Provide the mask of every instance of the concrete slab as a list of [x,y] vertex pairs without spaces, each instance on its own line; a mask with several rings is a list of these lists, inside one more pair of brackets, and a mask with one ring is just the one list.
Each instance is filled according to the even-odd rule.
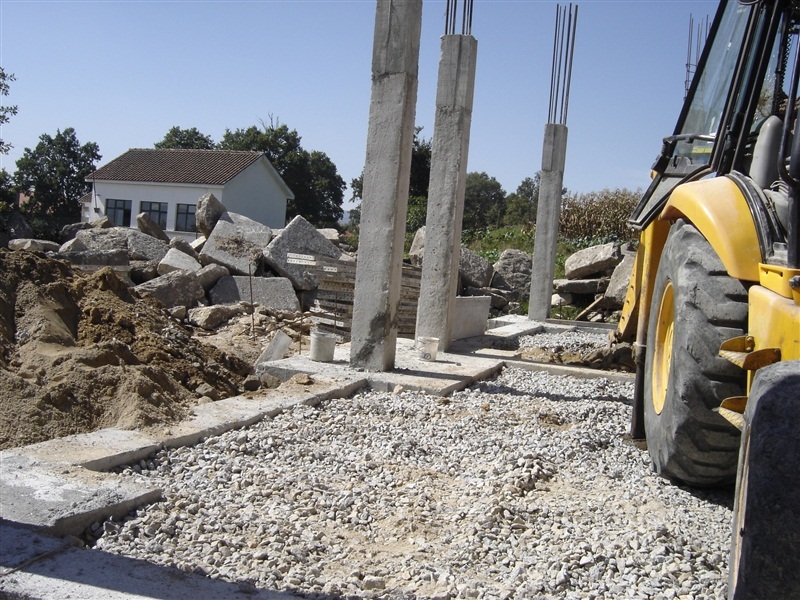
[[489,329],[482,335],[455,341],[451,347],[451,351],[460,354],[471,354],[478,357],[502,359],[507,360],[519,358],[521,353],[516,344],[517,338],[523,335],[531,335],[545,331],[546,327],[544,323],[529,320],[525,317],[514,318],[509,316],[502,319],[493,319],[488,322]]
[[274,236],[267,246],[263,250],[263,255],[268,265],[280,275],[289,279],[295,289],[307,291],[315,289],[318,283],[314,276],[310,273],[305,265],[291,263],[289,257],[290,253],[314,256],[321,256],[339,260],[342,256],[342,251],[330,241],[305,219],[298,215],[278,234]]
[[272,230],[264,225],[237,213],[225,212],[219,217],[200,254],[201,263],[205,266],[214,263],[224,266],[233,274],[244,276],[261,274],[261,251],[272,240]]
[[296,373],[308,373],[318,376],[329,376],[336,373],[349,372],[353,377],[360,376],[365,378],[371,388],[382,391],[389,391],[400,385],[405,389],[424,391],[431,394],[444,396],[467,387],[473,383],[491,376],[502,368],[504,362],[501,358],[439,352],[437,361],[424,361],[418,358],[413,340],[397,339],[394,370],[379,372],[368,372],[349,368],[350,344],[336,345],[333,362],[328,363],[314,362],[306,355],[293,357],[260,365],[262,371],[277,377],[284,381]]
[[452,333],[452,340],[457,340],[482,335],[486,330],[491,301],[490,296],[456,296],[454,304],[454,315]]
[[26,250],[34,252],[58,252],[61,246],[60,244],[47,240],[27,238],[9,240],[8,247],[11,250]]
[[63,463],[43,462],[7,450],[0,461],[0,513],[3,519],[35,528],[54,535],[73,535],[82,531],[93,522],[111,516],[123,516],[138,506],[156,501],[163,495],[160,489],[131,483],[109,474],[99,474],[78,466],[68,466]]
[[[86,434],[72,435],[19,448],[3,451],[0,455],[5,460],[6,452],[44,464],[55,466],[59,464],[79,466],[94,471],[107,471],[117,466],[128,464],[146,458],[158,449],[162,439],[136,431],[108,428]],[[0,517],[6,517],[1,512]]]
[[34,532],[31,528],[4,520],[0,520],[0,569],[0,591],[2,591],[2,577],[13,571],[22,569],[33,561],[56,552],[73,547],[73,540],[58,539],[54,537]]
[[210,301],[214,304],[230,304],[244,301],[279,310],[300,311],[300,304],[289,279],[281,277],[259,277],[231,276],[222,276],[208,294]]
[[196,273],[201,286],[207,292],[217,283],[220,278],[230,274],[229,270],[225,267],[213,263],[202,268]]
[[151,295],[159,300],[168,308],[179,306],[191,307],[195,305],[197,301],[204,297],[205,293],[199,282],[198,276],[194,272],[177,270],[167,273],[149,281],[138,285],[134,288],[138,293]]
[[175,248],[170,248],[165,256],[159,263],[157,269],[160,276],[176,270],[180,270],[196,272],[202,268],[200,263],[188,254]]

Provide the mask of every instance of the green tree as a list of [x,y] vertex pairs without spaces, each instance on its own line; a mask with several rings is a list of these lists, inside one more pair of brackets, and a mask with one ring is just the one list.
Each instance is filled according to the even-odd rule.
[[466,232],[474,232],[481,229],[501,227],[505,211],[506,193],[498,181],[484,172],[469,172],[466,181],[462,229]]
[[[0,212],[5,212],[12,209],[16,204],[15,200],[16,194],[10,174],[4,168],[0,170]],[[0,96],[4,97],[8,95],[10,90],[9,82],[16,80],[13,74],[7,74],[0,66]],[[9,122],[11,117],[17,114],[17,105],[11,106],[0,106],[0,127]],[[0,139],[0,154],[8,154],[11,145]]]
[[538,206],[540,179],[540,174],[538,171],[533,178],[527,177],[520,184],[515,192],[508,195],[506,199],[506,206],[503,221],[506,226],[523,225],[527,225],[534,224],[536,220],[536,213]]
[[66,223],[77,221],[80,216],[80,198],[92,188],[85,178],[95,170],[95,164],[101,157],[97,143],[90,142],[81,145],[73,128],[68,128],[63,131],[59,131],[52,137],[47,134],[41,134],[39,144],[32,150],[26,147],[22,157],[17,162],[17,171],[14,178],[17,187],[32,196],[23,209],[26,214],[33,217],[45,217]]
[[214,149],[214,143],[211,137],[204,134],[194,127],[187,129],[183,129],[177,126],[173,126],[167,133],[162,140],[154,144],[154,147],[158,149],[196,149],[209,150]]
[[419,135],[423,128],[420,126],[416,126],[412,147],[412,153],[409,192],[409,196],[414,197],[428,198],[431,166],[432,146],[432,141]]
[[16,209],[16,199],[17,195],[11,175],[4,169],[0,169],[0,213],[4,213]]
[[343,216],[342,205],[346,183],[338,173],[335,165],[325,153],[320,151],[306,151],[301,144],[301,138],[296,130],[290,130],[285,124],[273,123],[268,124],[262,122],[262,127],[252,126],[245,129],[227,130],[217,147],[226,150],[243,150],[263,152],[296,196],[287,207],[287,218],[300,215],[316,226],[335,226]]
[[[10,89],[9,82],[15,81],[15,76],[12,74],[7,74],[4,69],[0,67],[0,96],[8,96]],[[11,116],[17,115],[18,108],[15,104],[9,106],[0,106],[0,127],[9,122]],[[12,146],[0,138],[0,154],[7,154]]]
[[431,166],[432,144],[431,140],[420,137],[421,127],[416,127],[413,141],[409,188],[408,213],[407,211],[406,231],[411,234],[421,227],[425,225],[427,217],[427,209]]
[[[425,224],[427,215],[428,187],[430,179],[432,144],[430,139],[425,139],[419,135],[423,128],[419,126],[416,127],[413,141],[409,189],[408,210],[406,228],[406,232],[414,232]],[[359,202],[358,206],[350,211],[350,221],[356,224],[360,223],[361,208],[360,203],[363,199],[363,173],[351,181],[351,187],[352,193],[351,200]]]

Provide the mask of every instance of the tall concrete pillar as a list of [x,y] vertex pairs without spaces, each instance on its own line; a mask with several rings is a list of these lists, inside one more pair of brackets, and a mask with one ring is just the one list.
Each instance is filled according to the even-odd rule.
[[421,29],[422,0],[378,0],[377,5],[373,46],[372,85],[366,159],[363,182],[363,196],[351,335],[351,366],[373,371],[384,371],[393,369],[396,349],[397,325],[396,319],[399,301],[416,103],[418,63]]
[[458,278],[461,234],[477,52],[477,41],[469,35],[446,35],[442,38],[431,161],[431,169],[426,224],[426,236],[420,294],[416,322],[416,336],[439,337],[439,350],[447,350],[451,342]]
[[562,124],[548,123],[545,127],[541,173],[531,278],[531,290],[529,302],[529,320],[544,320],[549,316],[553,291],[553,281],[564,174],[567,140],[567,126]]

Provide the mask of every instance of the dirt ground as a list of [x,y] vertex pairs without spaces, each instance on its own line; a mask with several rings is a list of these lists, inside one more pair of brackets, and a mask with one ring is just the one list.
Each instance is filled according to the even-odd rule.
[[138,297],[109,267],[90,274],[73,270],[69,263],[29,252],[0,249],[0,449],[33,443],[66,435],[110,427],[138,429],[181,420],[204,394],[223,398],[238,394],[261,346],[238,331],[236,325],[203,341],[193,331],[171,317],[157,301]]

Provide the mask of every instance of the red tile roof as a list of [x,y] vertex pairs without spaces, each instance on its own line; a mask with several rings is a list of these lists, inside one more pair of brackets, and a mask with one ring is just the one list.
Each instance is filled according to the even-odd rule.
[[88,176],[87,181],[97,180],[212,185],[223,185],[264,155],[260,152],[250,151],[197,150],[188,149],[131,149]]

